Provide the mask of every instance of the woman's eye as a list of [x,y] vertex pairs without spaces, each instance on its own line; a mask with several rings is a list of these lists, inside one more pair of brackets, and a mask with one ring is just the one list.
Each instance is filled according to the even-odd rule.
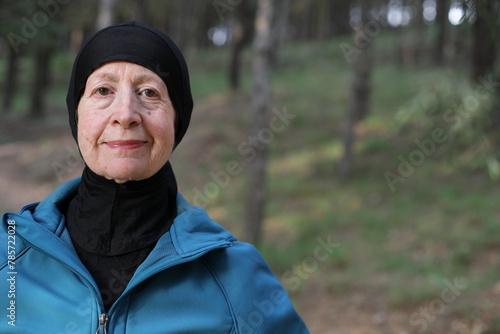
[[156,97],[157,95],[155,91],[150,89],[147,89],[143,91],[143,94],[147,97]]
[[111,91],[107,88],[104,88],[102,87],[98,89],[97,93],[100,95],[105,96],[109,94],[110,92]]

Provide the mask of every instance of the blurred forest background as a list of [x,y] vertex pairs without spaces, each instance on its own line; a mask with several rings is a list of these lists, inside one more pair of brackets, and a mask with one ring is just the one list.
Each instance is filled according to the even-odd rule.
[[137,20],[164,30],[184,51],[190,70],[195,106],[190,130],[171,158],[181,191],[191,203],[205,207],[213,218],[243,240],[255,242],[288,291],[312,333],[430,333],[485,334],[500,333],[500,208],[496,194],[500,172],[500,0],[174,0],[170,1],[132,0],[0,0],[0,166],[0,210],[16,211],[26,204],[40,200],[63,182],[79,175],[84,167],[69,130],[64,100],[72,64],[81,43],[96,30],[115,22]]

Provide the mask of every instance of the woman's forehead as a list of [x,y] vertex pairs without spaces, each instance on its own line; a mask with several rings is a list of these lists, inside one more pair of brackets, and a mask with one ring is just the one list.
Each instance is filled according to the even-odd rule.
[[112,82],[118,82],[124,79],[132,79],[134,83],[139,84],[150,82],[153,82],[161,84],[166,87],[164,81],[154,72],[140,65],[134,63],[123,61],[113,61],[102,65],[92,72],[92,73],[88,78],[88,80],[98,80],[103,79]]

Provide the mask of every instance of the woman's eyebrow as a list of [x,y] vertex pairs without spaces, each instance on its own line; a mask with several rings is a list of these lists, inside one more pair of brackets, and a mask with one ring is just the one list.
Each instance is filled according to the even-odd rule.
[[154,75],[146,74],[142,74],[135,77],[134,78],[134,83],[139,84],[141,84],[149,82],[159,82],[162,80],[160,79],[156,79]]
[[[138,85],[146,83],[160,83],[163,81],[160,79],[155,77],[155,75],[149,74],[141,74],[136,76],[132,79],[134,84]],[[97,80],[104,80],[115,83],[120,81],[120,75],[112,72],[103,72],[95,75],[94,79]]]
[[109,72],[104,72],[96,75],[97,78],[100,79],[104,79],[111,82],[118,82],[119,80],[119,76],[116,74]]

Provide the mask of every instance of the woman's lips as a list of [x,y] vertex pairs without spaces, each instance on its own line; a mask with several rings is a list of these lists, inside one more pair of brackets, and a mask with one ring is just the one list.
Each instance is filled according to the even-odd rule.
[[110,148],[115,149],[121,149],[130,150],[139,148],[143,146],[146,142],[147,141],[135,140],[117,140],[113,141],[109,141],[104,143]]

